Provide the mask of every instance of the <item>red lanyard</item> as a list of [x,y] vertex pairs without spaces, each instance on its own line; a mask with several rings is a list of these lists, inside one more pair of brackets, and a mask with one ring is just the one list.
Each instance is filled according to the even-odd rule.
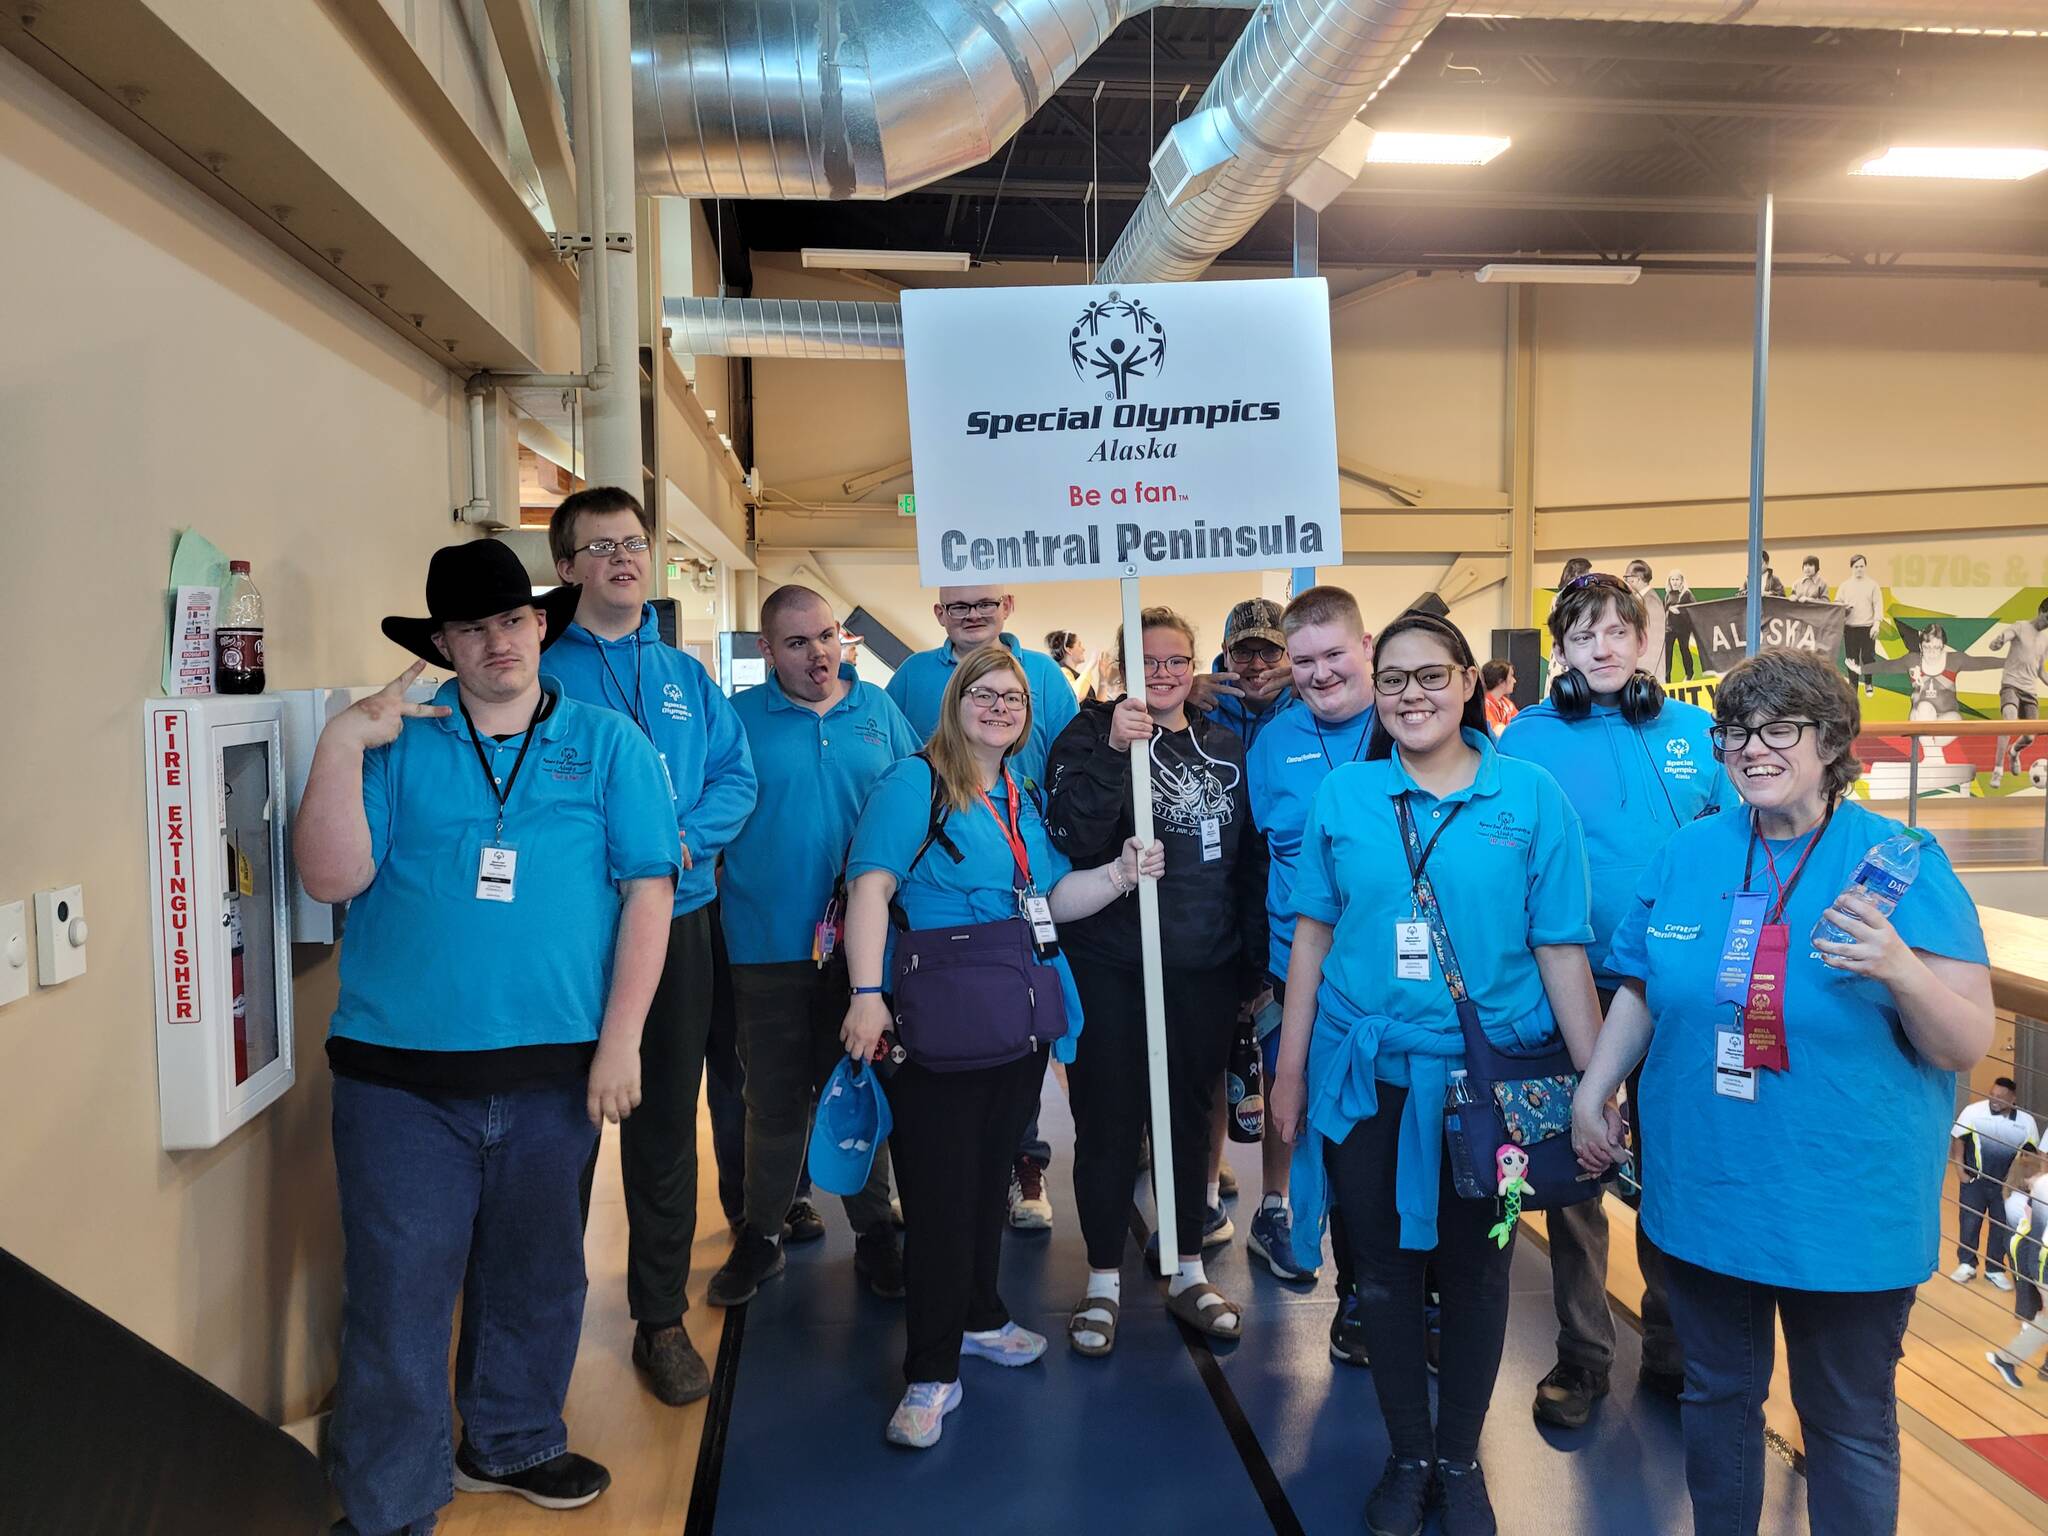
[[1796,863],[1789,880],[1780,881],[1769,841],[1753,828],[1752,839],[1745,863],[1744,891],[1748,889],[1752,874],[1754,850],[1758,842],[1762,843],[1766,856],[1769,873],[1778,894],[1775,906],[1765,916],[1766,925],[1782,922],[1785,907],[1807,863],[1826,830],[1832,815],[1831,809],[1816,829],[1809,835],[1806,846]]
[[1023,878],[1024,888],[1031,889],[1032,883],[1028,853],[1020,831],[1020,801],[1018,789],[1006,770],[1003,776],[1007,794],[1009,818],[1006,823],[996,809],[992,798],[985,795],[982,802],[995,820],[1011,850],[1018,870]]

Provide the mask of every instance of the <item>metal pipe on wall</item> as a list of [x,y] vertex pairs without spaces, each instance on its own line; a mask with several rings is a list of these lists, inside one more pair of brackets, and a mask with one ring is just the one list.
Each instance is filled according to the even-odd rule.
[[[572,0],[572,10],[584,13],[576,35],[588,54],[583,77],[590,90],[587,115],[589,143],[578,150],[587,161],[578,182],[592,185],[591,223],[595,329],[601,349],[599,365],[609,368],[608,386],[585,395],[586,479],[592,485],[616,485],[645,497],[638,356],[637,257],[630,240],[636,227],[629,0]],[[626,249],[613,249],[609,239],[614,232],[626,235]]]

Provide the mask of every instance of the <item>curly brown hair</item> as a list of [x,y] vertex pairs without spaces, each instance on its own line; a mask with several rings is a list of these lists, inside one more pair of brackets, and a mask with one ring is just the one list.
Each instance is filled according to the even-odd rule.
[[1853,749],[1860,727],[1860,707],[1855,690],[1828,660],[1811,651],[1773,647],[1744,659],[1727,672],[1714,692],[1716,724],[1747,726],[1774,719],[1810,718],[1817,723],[1817,748],[1823,764],[1825,794],[1830,804],[1842,797],[1861,775],[1862,766]]

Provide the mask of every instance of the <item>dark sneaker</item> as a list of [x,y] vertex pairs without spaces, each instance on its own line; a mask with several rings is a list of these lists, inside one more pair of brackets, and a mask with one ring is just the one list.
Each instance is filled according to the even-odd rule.
[[679,1324],[654,1330],[641,1327],[636,1330],[631,1352],[634,1365],[647,1375],[652,1390],[659,1400],[670,1406],[680,1406],[707,1396],[710,1388],[709,1367]]
[[1314,1281],[1317,1269],[1300,1267],[1294,1258],[1290,1211],[1275,1200],[1264,1203],[1253,1217],[1247,1242],[1248,1250],[1262,1259],[1278,1278],[1289,1281]]
[[1431,1462],[1390,1456],[1381,1477],[1369,1498],[1365,1510],[1366,1526],[1373,1536],[1419,1536],[1435,1490],[1434,1468]]
[[1366,1368],[1370,1364],[1359,1300],[1355,1290],[1344,1290],[1339,1294],[1339,1304],[1330,1329],[1330,1354],[1337,1363]]
[[2007,1385],[2015,1390],[2024,1390],[2024,1385],[2015,1364],[2004,1358],[2000,1351],[1986,1352],[1985,1358]]
[[475,1493],[513,1493],[540,1507],[559,1511],[588,1505],[608,1488],[612,1479],[606,1467],[575,1453],[565,1452],[545,1462],[515,1473],[495,1475],[484,1472],[476,1463],[466,1441],[456,1448],[454,1482],[458,1490]]
[[727,1308],[743,1305],[753,1298],[762,1282],[782,1273],[786,1266],[786,1257],[781,1244],[748,1228],[743,1228],[726,1263],[712,1276],[707,1289],[707,1298],[712,1305]]
[[1639,1371],[1638,1384],[1639,1391],[1676,1403],[1680,1398],[1684,1385],[1684,1372],[1659,1370],[1646,1365]]
[[855,1269],[877,1296],[892,1300],[904,1297],[906,1286],[902,1256],[892,1227],[884,1224],[857,1236],[854,1259]]
[[1497,1536],[1498,1526],[1486,1488],[1483,1473],[1478,1463],[1456,1464],[1439,1460],[1436,1470],[1442,1507],[1441,1528],[1443,1536]]
[[821,1239],[825,1233],[825,1223],[815,1207],[808,1199],[798,1199],[789,1208],[782,1225],[782,1236],[786,1243],[805,1243]]
[[1533,1405],[1534,1416],[1540,1421],[1560,1427],[1575,1429],[1584,1426],[1590,1417],[1594,1402],[1608,1393],[1609,1383],[1607,1376],[1561,1361],[1538,1385]]

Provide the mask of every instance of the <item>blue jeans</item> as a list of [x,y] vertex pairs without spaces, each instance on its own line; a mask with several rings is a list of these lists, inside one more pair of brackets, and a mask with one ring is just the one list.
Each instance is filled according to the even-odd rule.
[[579,1343],[586,1288],[579,1195],[580,1174],[597,1136],[585,1113],[585,1080],[487,1097],[434,1096],[339,1076],[334,1079],[332,1129],[345,1248],[343,1336],[331,1436],[330,1479],[350,1521],[366,1536],[402,1530],[431,1531],[435,1512],[453,1496],[447,1354],[456,1301],[463,1301],[454,1398],[473,1459],[488,1474],[512,1473],[548,1461],[568,1448],[562,1409]]
[[1915,1289],[1838,1293],[1795,1290],[1744,1281],[1670,1258],[1668,1300],[1684,1361],[1685,1386],[1680,1407],[1696,1536],[1756,1536],[1764,1497],[1764,1405],[1775,1366],[1775,1320],[1785,1333],[1792,1396],[1804,1436],[1808,1515],[1812,1536],[1887,1536],[1897,1529],[1900,1465],[1895,1376]]

